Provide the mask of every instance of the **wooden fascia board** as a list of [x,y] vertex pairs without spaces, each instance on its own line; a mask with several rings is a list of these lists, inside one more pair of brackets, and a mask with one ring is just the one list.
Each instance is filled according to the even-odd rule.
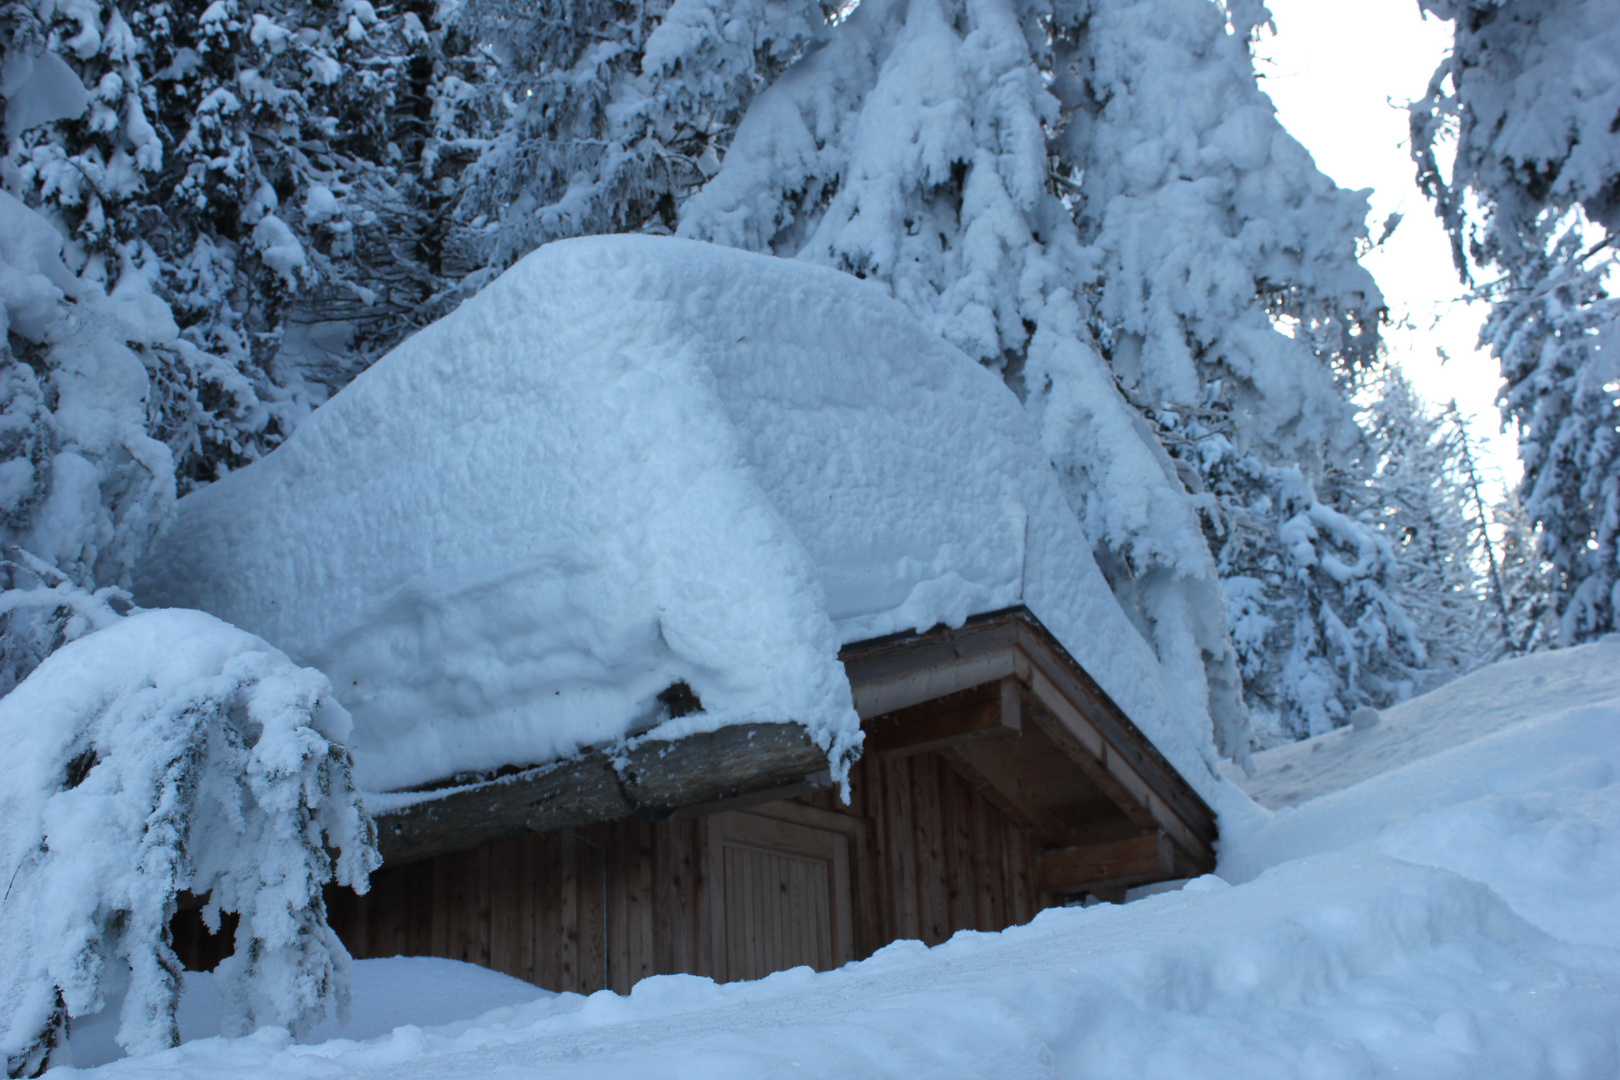
[[1185,849],[1196,864],[1214,866],[1211,844],[1162,797],[1144,775],[1123,755],[1117,752],[1117,745],[1093,723],[1095,714],[1089,714],[1063,693],[1041,669],[1031,670],[1030,691],[1045,707],[1060,730],[1047,729],[1047,733],[1139,827],[1161,829],[1167,832]]
[[1196,867],[1212,868],[1216,824],[1213,812],[1109,697],[1026,608],[1017,608],[972,618],[961,628],[886,638],[846,647],[843,658],[861,716],[869,718],[1008,677],[1019,679],[1059,722],[1059,729],[1049,732],[1070,757],[1142,826],[1166,829]]
[[1126,839],[1046,852],[1040,856],[1039,887],[1041,891],[1066,894],[1167,880],[1175,876],[1176,855],[1170,838],[1160,831]]
[[658,821],[685,806],[786,787],[827,768],[827,757],[799,724],[753,724],[731,726],[669,742],[649,740],[631,748],[608,748],[481,783],[426,794],[418,801],[378,815],[379,847],[386,865],[397,865],[490,842],[635,815]]

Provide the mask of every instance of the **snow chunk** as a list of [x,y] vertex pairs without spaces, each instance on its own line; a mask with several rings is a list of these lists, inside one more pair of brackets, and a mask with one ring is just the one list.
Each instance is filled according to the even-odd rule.
[[319,224],[339,215],[341,211],[341,206],[336,196],[329,187],[321,184],[312,184],[309,189],[304,206],[304,217],[307,224]]
[[290,227],[276,214],[268,213],[255,226],[252,235],[253,241],[265,263],[280,276],[288,289],[296,291],[309,267],[305,251]]
[[178,524],[141,574],[140,594],[152,602],[197,605],[254,631],[329,674],[355,719],[357,772],[367,788],[398,788],[463,771],[542,761],[653,728],[666,720],[657,695],[677,681],[690,685],[706,711],[680,719],[678,731],[749,721],[801,721],[837,761],[860,737],[838,653],[840,644],[1027,603],[1194,784],[1213,785],[1208,719],[1177,714],[1151,651],[1114,601],[1015,397],[993,376],[927,331],[877,289],[832,271],[680,240],[617,237],[560,242],[540,249],[446,319],[410,339],[321,409],[269,458],[181,501]]
[[0,96],[6,99],[5,128],[8,138],[19,139],[25,131],[40,125],[80,117],[89,105],[90,96],[79,77],[63,59],[51,50],[34,56],[24,48],[14,46],[8,49],[4,65],[0,70]]

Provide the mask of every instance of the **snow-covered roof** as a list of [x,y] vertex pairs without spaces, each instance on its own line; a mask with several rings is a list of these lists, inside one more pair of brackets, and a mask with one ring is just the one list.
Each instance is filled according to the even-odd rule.
[[[328,674],[354,718],[357,776],[368,789],[396,789],[463,771],[539,762],[655,727],[657,738],[749,721],[800,721],[836,758],[859,734],[838,652],[842,644],[1025,603],[1198,788],[1213,784],[1208,718],[1174,716],[1156,658],[1113,599],[1018,401],[998,379],[924,328],[878,288],[829,270],[688,241],[617,236],[553,243],[532,254],[451,315],[409,339],[316,412],[275,454],[182,500],[175,525],[136,578],[141,603],[200,607],[257,634]],[[679,681],[696,691],[704,711],[672,720],[657,695]]]

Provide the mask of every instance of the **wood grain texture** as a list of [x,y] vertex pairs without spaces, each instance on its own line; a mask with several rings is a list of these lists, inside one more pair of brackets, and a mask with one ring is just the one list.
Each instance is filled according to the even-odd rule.
[[613,820],[630,814],[657,819],[685,806],[774,789],[827,769],[827,758],[798,723],[736,725],[670,742],[650,741],[630,750],[599,750],[577,758],[524,770],[486,782],[446,789],[443,793],[378,816],[379,848],[386,864],[394,865],[462,850],[477,844]]
[[722,881],[706,897],[716,935],[715,964],[726,979],[758,978],[773,971],[804,964],[822,971],[854,958],[850,857],[851,835],[841,822],[836,830],[787,819],[819,816],[823,811],[801,806],[802,814],[777,816],[732,812],[713,815],[708,824],[708,839],[715,850],[708,855]]
[[911,778],[914,759],[901,758],[882,762],[885,799],[878,830],[886,837],[887,859],[883,868],[886,874],[884,892],[889,903],[891,937],[921,939],[922,922],[917,879],[918,849],[913,827],[914,791]]
[[1101,887],[1121,887],[1169,878],[1174,870],[1174,848],[1164,833],[1150,833],[1133,838],[1105,843],[1045,852],[1040,857],[1040,889],[1060,893],[1094,892]]
[[880,715],[864,721],[864,754],[882,757],[909,755],[980,740],[1016,737],[1020,731],[1020,698],[1017,680],[1006,678]]

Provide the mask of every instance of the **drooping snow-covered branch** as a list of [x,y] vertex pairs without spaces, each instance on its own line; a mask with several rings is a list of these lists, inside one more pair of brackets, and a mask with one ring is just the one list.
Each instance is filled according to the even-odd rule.
[[259,639],[201,613],[175,610],[139,612],[61,648],[0,702],[0,740],[7,748],[8,767],[0,774],[0,873],[8,882],[0,916],[0,1046],[9,1076],[33,1075],[62,1041],[72,1018],[101,1010],[128,972],[117,1041],[130,1052],[148,1052],[175,1044],[180,966],[168,936],[181,892],[207,897],[204,919],[217,929],[219,911],[240,912],[234,955],[221,966],[227,1014],[238,1032],[266,1022],[302,1026],[325,1016],[329,998],[343,999],[347,954],[325,921],[322,886],[331,879],[364,890],[369,872],[377,866],[373,828],[353,787],[345,739],[349,721],[320,673],[296,666]]

